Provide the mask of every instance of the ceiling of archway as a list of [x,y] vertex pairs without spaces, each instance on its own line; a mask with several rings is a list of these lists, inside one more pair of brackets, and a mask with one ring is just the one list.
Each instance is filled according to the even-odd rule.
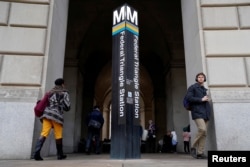
[[[113,11],[125,3],[134,8],[138,11],[139,29],[139,46],[140,64],[144,67],[145,71],[148,75],[140,78],[140,84],[145,90],[145,94],[153,89],[160,94],[166,90],[162,90],[165,86],[164,82],[166,74],[171,67],[176,66],[184,66],[184,51],[182,29],[181,7],[180,0],[167,1],[159,0],[74,0],[70,0],[69,9],[66,54],[66,58],[70,61],[77,61],[79,68],[85,79],[85,88],[90,89],[91,85],[95,84],[98,78],[100,78],[100,74],[106,74],[109,69],[105,66],[111,62],[112,56],[112,19]],[[108,75],[103,75],[103,79],[101,76],[102,83],[96,86],[100,90],[104,90],[99,94],[104,94],[111,85],[110,76],[108,80]],[[149,79],[153,82],[148,82]],[[107,70],[106,72],[101,70]]]

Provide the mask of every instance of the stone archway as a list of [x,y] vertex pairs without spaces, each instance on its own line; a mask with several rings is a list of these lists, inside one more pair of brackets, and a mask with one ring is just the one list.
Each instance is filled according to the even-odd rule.
[[[112,70],[111,63],[108,63],[100,72],[96,80],[95,87],[94,95],[95,103],[96,103],[102,106],[103,110],[103,114],[107,121],[105,122],[103,130],[103,139],[106,138],[110,137],[110,129],[109,131],[110,123],[110,113],[111,107],[110,109],[111,101],[111,95],[112,87],[111,89],[112,76],[111,72]],[[153,103],[150,102],[153,101],[153,87],[151,79],[146,70],[144,67],[140,67],[140,76],[141,74],[140,81],[140,108],[141,124],[144,129],[146,126],[145,122],[150,119],[153,119],[150,117],[146,116],[146,112],[145,114],[146,109],[150,108],[154,108]],[[154,115],[154,112],[150,114]]]
[[[158,0],[152,1],[116,0],[98,0],[94,1],[88,0],[32,0],[28,2],[21,0],[12,0],[8,1],[0,0],[1,7],[0,32],[4,39],[0,48],[1,77],[0,82],[1,99],[0,106],[3,110],[3,116],[2,127],[8,126],[10,130],[7,138],[1,140],[4,146],[4,155],[0,153],[0,158],[10,158],[17,157],[26,158],[30,156],[32,144],[38,135],[40,128],[39,121],[30,114],[36,101],[44,92],[52,87],[55,78],[63,75],[69,89],[72,102],[72,110],[65,115],[64,134],[64,152],[77,152],[77,146],[80,139],[85,136],[86,131],[84,118],[96,101],[95,90],[96,80],[102,70],[111,59],[111,40],[112,10],[126,2],[139,11],[140,43],[140,63],[147,73],[152,83],[152,92],[147,96],[143,90],[141,95],[144,103],[145,123],[149,117],[154,119],[157,124],[158,139],[165,133],[166,128],[173,128],[178,121],[177,127],[188,122],[187,113],[181,114],[182,107],[180,100],[186,88],[185,75],[184,50],[182,32],[181,1],[166,1]],[[14,124],[8,121],[9,113],[13,114],[12,122],[18,122],[21,116],[15,112],[21,113],[26,124],[22,124],[24,128],[29,130],[27,138],[22,138],[14,147],[8,141],[16,137]],[[52,155],[56,153],[56,148],[49,145],[54,146],[54,140],[52,139],[44,145],[44,155]],[[27,17],[27,12],[34,13],[31,17]],[[25,149],[20,149],[20,142]],[[179,120],[178,114],[184,118]],[[13,105],[18,105],[18,111]],[[7,130],[1,128],[3,133]],[[23,41],[17,45],[19,41]],[[24,152],[20,154],[20,150]]]
[[[155,1],[153,2],[140,2],[128,1],[127,3],[135,8],[139,13],[140,43],[140,67],[141,74],[140,83],[141,87],[140,94],[142,101],[144,107],[139,110],[144,114],[142,122],[143,127],[147,128],[147,123],[149,119],[153,119],[157,124],[158,140],[164,135],[167,129],[172,129],[176,126],[179,128],[188,124],[187,113],[180,112],[182,108],[181,103],[182,93],[186,88],[185,81],[184,50],[182,34],[181,13],[180,1],[170,2]],[[87,113],[96,102],[102,106],[102,110],[107,120],[109,120],[111,84],[112,38],[111,34],[112,22],[112,13],[115,8],[123,3],[123,1],[113,1],[109,0],[105,1],[100,0],[96,2],[75,0],[70,2],[69,7],[69,16],[66,53],[66,64],[65,69],[67,72],[67,62],[72,61],[77,62],[76,67],[78,79],[74,82],[78,82],[79,90],[83,91],[75,97],[82,100],[76,104],[79,109],[81,119],[80,128],[81,137],[86,136],[86,128],[84,122]],[[103,138],[109,137],[110,133],[108,123],[103,131]],[[186,115],[181,117],[185,119],[181,124],[175,123],[180,121],[175,114]],[[176,84],[180,78],[178,77],[183,77],[182,83]],[[175,18],[170,17],[174,12]],[[81,79],[81,82],[76,81]]]

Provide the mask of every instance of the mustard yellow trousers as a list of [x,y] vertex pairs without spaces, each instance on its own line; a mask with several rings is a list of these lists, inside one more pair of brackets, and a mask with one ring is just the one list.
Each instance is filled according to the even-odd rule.
[[49,134],[51,129],[53,128],[54,132],[54,135],[55,139],[61,139],[62,137],[63,128],[62,124],[60,124],[52,120],[51,120],[44,118],[43,119],[42,127],[41,136],[43,136],[47,138]]

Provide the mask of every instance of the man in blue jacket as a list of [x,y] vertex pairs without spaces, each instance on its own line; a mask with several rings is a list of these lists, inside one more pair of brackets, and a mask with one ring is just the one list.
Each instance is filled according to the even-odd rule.
[[85,152],[88,154],[90,154],[90,150],[93,137],[94,137],[95,141],[95,152],[96,154],[100,154],[100,134],[102,127],[104,123],[104,119],[102,113],[100,111],[99,106],[94,106],[94,107],[93,111],[89,114],[86,121],[88,128],[88,134],[86,144]]
[[204,155],[204,150],[207,133],[207,127],[210,116],[211,108],[210,110],[209,98],[207,94],[207,90],[204,86],[204,82],[206,82],[206,77],[204,73],[198,73],[196,76],[196,83],[192,85],[188,88],[187,94],[187,98],[188,100],[191,104],[191,112],[192,118],[194,121],[198,129],[198,131],[194,140],[193,141],[191,148],[191,155],[195,158],[199,159],[206,158]]

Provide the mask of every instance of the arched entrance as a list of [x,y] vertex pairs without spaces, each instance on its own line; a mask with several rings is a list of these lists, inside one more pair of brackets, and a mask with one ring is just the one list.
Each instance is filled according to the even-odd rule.
[[[182,92],[186,90],[184,49],[182,32],[181,1],[166,2],[162,1],[145,1],[141,2],[129,1],[125,2],[127,3],[138,11],[140,35],[139,48],[140,46],[140,88],[141,104],[140,113],[142,127],[147,128],[148,120],[152,119],[156,122],[157,130],[157,140],[161,139],[168,129],[175,129],[181,140],[182,128],[189,123],[188,113],[184,112],[181,104]],[[113,10],[124,3],[125,1],[114,1],[109,0],[87,1],[75,0],[69,2],[69,9],[65,65],[65,69],[66,77],[71,81],[76,83],[76,93],[74,94],[75,100],[73,103],[75,105],[77,121],[75,123],[75,133],[78,134],[74,139],[76,145],[77,141],[86,137],[86,126],[84,121],[86,116],[94,104],[99,104],[105,118],[105,124],[102,133],[102,139],[110,138],[111,133],[110,128],[110,113],[112,82],[111,74],[112,68],[111,64],[112,54],[112,18]],[[75,73],[70,73],[73,67]],[[180,149],[182,152],[182,143],[180,143]]]

